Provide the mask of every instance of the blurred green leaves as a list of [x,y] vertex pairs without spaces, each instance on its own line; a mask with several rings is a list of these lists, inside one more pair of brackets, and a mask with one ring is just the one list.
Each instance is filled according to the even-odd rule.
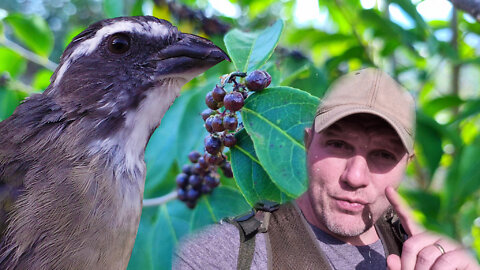
[[27,16],[18,13],[14,13],[7,16],[4,20],[9,26],[11,26],[16,37],[25,45],[31,50],[41,56],[45,57],[49,56],[53,48],[54,43],[53,34],[45,20],[41,17],[36,15]]

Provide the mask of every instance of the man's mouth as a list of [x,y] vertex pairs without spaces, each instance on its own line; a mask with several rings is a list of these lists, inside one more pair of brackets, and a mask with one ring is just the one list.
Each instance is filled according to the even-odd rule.
[[358,199],[348,198],[338,198],[332,197],[334,200],[337,207],[342,211],[352,213],[357,213],[362,212],[365,207],[368,203],[366,201]]

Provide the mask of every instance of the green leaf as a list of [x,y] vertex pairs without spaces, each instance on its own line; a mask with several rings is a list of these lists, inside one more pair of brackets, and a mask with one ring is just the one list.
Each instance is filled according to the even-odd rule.
[[252,141],[244,129],[236,134],[237,143],[234,148],[231,149],[231,162],[232,168],[236,182],[245,198],[250,205],[253,206],[258,202],[264,200],[279,202],[283,202],[286,195],[281,192],[271,180],[267,173],[266,173],[256,155]]
[[280,38],[283,28],[283,21],[279,19],[276,23],[260,32],[251,33],[243,32],[237,29],[232,30],[226,34],[224,40],[228,53],[232,60],[237,70],[245,72],[249,72],[261,68],[271,56]]
[[106,16],[110,18],[118,17],[127,15],[125,13],[124,1],[110,0],[104,0],[103,3],[103,9]]
[[457,95],[446,95],[448,96],[444,96],[433,99],[429,101],[423,105],[423,111],[427,114],[433,117],[434,116],[439,112],[445,109],[454,108],[452,107],[457,107],[463,104],[465,102]]
[[54,36],[47,23],[42,17],[36,15],[32,15],[28,16],[18,13],[14,13],[7,16],[4,20],[11,26],[16,37],[21,41],[31,50],[39,55],[44,57],[48,57],[51,52],[53,48],[54,42]]
[[443,127],[434,120],[434,119],[419,111],[417,111],[416,138],[417,143],[422,149],[426,160],[429,173],[431,179],[438,167],[443,154],[442,143],[442,136],[445,132],[442,131]]
[[132,16],[139,16],[144,15],[143,12],[142,8],[143,6],[144,0],[136,0],[131,9],[130,14]]
[[459,207],[471,196],[476,193],[480,190],[480,159],[478,158],[480,154],[480,137],[476,137],[478,138],[470,145],[465,146],[462,153],[461,158],[460,168],[461,176],[458,180],[456,188],[456,192],[454,192],[454,203]]
[[12,78],[16,78],[23,73],[26,68],[26,63],[25,59],[11,49],[4,47],[0,47],[0,75],[5,73],[7,71]]
[[208,196],[202,196],[197,205],[192,212],[190,223],[190,228],[192,232],[202,227],[219,221],[225,217],[232,217],[248,211],[251,207],[245,200],[241,194],[236,190],[223,186],[219,186],[213,190],[212,194]]
[[9,89],[4,87],[0,86],[0,121],[5,119],[7,118],[13,113],[15,109],[18,105],[25,97],[23,94],[18,91]]
[[52,76],[53,72],[49,70],[45,69],[41,69],[35,74],[32,85],[34,89],[43,90],[44,90],[49,86],[50,82],[50,77]]
[[179,240],[190,232],[189,223],[191,216],[191,212],[184,204],[184,203],[177,200],[162,206],[159,209],[159,217],[152,235],[153,239],[152,248],[153,269],[171,269],[172,259],[172,253],[174,249],[178,244]]
[[477,116],[480,111],[480,99],[470,99],[465,101],[464,105],[460,112],[455,119],[454,118],[450,124],[454,123],[458,123],[459,121],[463,120],[472,116]]
[[300,90],[288,87],[273,87],[252,95],[246,100],[244,108],[242,110],[242,116],[245,127],[254,144],[255,151],[262,165],[272,180],[280,190],[292,197],[297,197],[306,190],[307,184],[307,176],[305,168],[305,149],[303,143],[304,128],[312,123],[319,100],[307,93]]

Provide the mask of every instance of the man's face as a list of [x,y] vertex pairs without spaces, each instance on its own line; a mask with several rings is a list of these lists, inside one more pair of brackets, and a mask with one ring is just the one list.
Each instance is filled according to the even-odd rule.
[[394,129],[381,118],[367,114],[357,114],[343,118],[318,134],[309,129],[306,134],[307,154],[307,164],[309,176],[309,184],[308,197],[318,224],[321,228],[341,237],[354,237],[360,235],[369,229],[387,208],[389,204],[385,196],[384,191],[387,186],[397,187],[404,175],[408,157],[406,150]]

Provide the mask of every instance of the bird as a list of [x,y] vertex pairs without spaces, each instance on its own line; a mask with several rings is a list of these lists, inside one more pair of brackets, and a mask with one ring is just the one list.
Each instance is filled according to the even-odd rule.
[[230,61],[228,55],[208,39],[195,35],[181,32],[169,22],[152,16],[107,18],[92,24],[74,38],[65,49],[45,91],[28,97],[19,105],[11,116],[0,123],[0,269],[126,269],[130,258],[140,220],[146,171],[144,156],[146,146],[153,132],[160,124],[163,116],[179,94],[182,86],[211,67],[225,60]]

